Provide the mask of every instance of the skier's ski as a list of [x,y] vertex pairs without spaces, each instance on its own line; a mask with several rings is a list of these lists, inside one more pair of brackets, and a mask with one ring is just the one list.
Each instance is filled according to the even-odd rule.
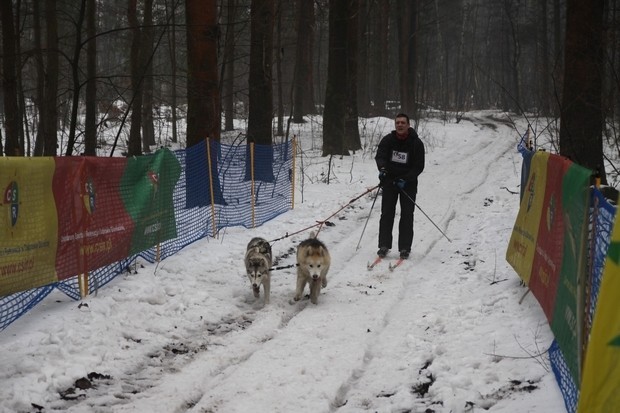
[[368,263],[367,265],[367,269],[370,270],[371,270],[383,260],[383,257],[377,256],[373,263]]
[[389,270],[392,271],[402,264],[406,259],[404,258],[399,258],[394,264],[390,263],[389,266]]

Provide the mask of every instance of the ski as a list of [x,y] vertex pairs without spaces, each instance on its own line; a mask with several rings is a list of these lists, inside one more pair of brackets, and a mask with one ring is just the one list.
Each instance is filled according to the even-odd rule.
[[389,270],[392,271],[402,264],[405,260],[405,258],[399,258],[394,264],[390,263],[389,266]]
[[367,265],[367,269],[370,270],[371,270],[378,264],[383,260],[383,257],[377,256],[373,263],[368,263]]

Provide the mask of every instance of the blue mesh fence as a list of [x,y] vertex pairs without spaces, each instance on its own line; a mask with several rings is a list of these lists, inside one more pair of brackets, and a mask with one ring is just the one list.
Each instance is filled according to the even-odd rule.
[[[174,189],[173,198],[177,237],[164,242],[159,245],[91,272],[88,278],[88,293],[96,291],[130,268],[135,259],[139,256],[150,262],[169,257],[188,245],[207,236],[213,236],[224,227],[241,226],[248,228],[259,226],[292,208],[293,148],[292,142],[270,145],[226,145],[216,141],[209,141],[209,146],[204,142],[183,150],[174,151],[182,169],[180,177]],[[0,298],[0,331],[31,309],[56,288],[75,300],[81,299],[78,277],[72,277],[64,281],[6,296]],[[254,156],[250,156],[252,147]]]
[[[616,208],[607,201],[599,190],[594,188],[591,194],[589,220],[589,243],[590,247],[588,253],[589,257],[588,280],[586,284],[585,299],[586,305],[583,324],[588,338],[593,319],[602,278],[605,261],[613,227]],[[578,384],[572,379],[566,360],[555,339],[549,350],[549,355],[552,368],[563,396],[567,412],[572,413],[576,411],[579,394]]]

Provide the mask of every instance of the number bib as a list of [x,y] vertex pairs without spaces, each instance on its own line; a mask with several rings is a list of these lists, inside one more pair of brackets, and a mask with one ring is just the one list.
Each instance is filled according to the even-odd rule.
[[392,152],[391,161],[397,163],[403,164],[407,164],[409,154],[406,152],[401,152],[394,150]]

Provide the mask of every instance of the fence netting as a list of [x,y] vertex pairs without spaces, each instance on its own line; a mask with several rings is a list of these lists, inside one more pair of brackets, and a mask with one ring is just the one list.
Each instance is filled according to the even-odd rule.
[[[0,280],[0,331],[37,304],[55,288],[76,300],[83,297],[77,277],[85,273],[89,294],[102,287],[129,268],[138,256],[152,262],[169,257],[188,245],[207,236],[215,236],[223,227],[240,226],[247,228],[258,226],[289,210],[292,204],[294,142],[270,145],[227,145],[210,139],[184,150],[160,150],[153,154],[131,158],[57,157],[41,158],[21,158],[18,169],[11,158],[0,159],[0,183],[11,189],[15,211],[2,214],[7,219],[22,219],[19,227],[8,222],[5,228],[22,228],[22,232],[39,231],[34,234],[23,234],[23,239],[0,241],[0,270],[23,269],[28,262],[28,272]],[[26,245],[47,254],[43,259],[19,256]],[[16,209],[28,207],[28,215]],[[19,179],[10,176],[13,170],[20,170],[16,175]],[[39,271],[32,263],[42,262]],[[40,218],[33,220],[33,213],[41,214]],[[35,180],[28,174],[40,174]]]
[[[588,266],[585,296],[584,336],[588,338],[594,315],[606,258],[611,238],[611,232],[613,227],[616,209],[603,195],[597,188],[592,188],[589,213],[588,252]],[[555,339],[549,350],[550,362],[558,384],[563,396],[566,408],[568,413],[575,413],[579,396],[579,385],[574,380],[569,370],[567,361],[556,340]]]

